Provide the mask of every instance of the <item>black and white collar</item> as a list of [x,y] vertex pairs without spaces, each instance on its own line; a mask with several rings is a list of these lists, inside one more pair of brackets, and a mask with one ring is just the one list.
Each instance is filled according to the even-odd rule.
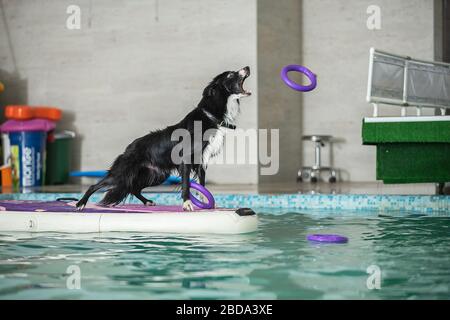
[[202,109],[202,110],[209,119],[214,122],[219,126],[228,128],[233,130],[236,129],[236,126],[232,124],[227,123],[224,121],[220,121],[212,114],[208,111],[204,109]]

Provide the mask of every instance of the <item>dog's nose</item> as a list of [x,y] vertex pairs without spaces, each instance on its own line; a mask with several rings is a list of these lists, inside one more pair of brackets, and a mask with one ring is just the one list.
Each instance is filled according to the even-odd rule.
[[239,70],[239,73],[243,76],[249,76],[250,74],[250,67],[248,66],[245,67]]

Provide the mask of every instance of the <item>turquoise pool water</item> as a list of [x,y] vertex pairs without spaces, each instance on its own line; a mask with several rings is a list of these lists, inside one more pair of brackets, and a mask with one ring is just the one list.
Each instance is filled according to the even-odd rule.
[[[386,214],[337,211],[324,213],[307,211],[290,212],[286,209],[266,209],[256,210],[260,216],[259,230],[251,234],[231,236],[197,235],[156,235],[124,233],[72,235],[66,234],[0,234],[0,299],[347,299],[450,299],[450,215]],[[349,243],[337,245],[317,245],[304,240],[308,233],[336,233],[349,237]],[[373,274],[368,283],[367,267],[375,265],[381,272],[381,289],[373,289]],[[76,289],[78,270],[80,289]]]

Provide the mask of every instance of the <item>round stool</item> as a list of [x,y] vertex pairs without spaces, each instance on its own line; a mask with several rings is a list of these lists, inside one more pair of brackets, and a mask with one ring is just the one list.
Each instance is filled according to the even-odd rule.
[[303,181],[309,178],[311,182],[315,183],[319,180],[321,172],[325,171],[329,172],[329,176],[328,181],[332,183],[336,182],[336,178],[337,174],[335,169],[330,167],[325,167],[321,165],[321,148],[324,147],[326,142],[330,142],[332,140],[332,136],[326,135],[306,135],[302,137],[302,141],[310,141],[314,143],[315,153],[315,162],[313,166],[307,167],[303,167],[298,171],[297,180],[299,182]]

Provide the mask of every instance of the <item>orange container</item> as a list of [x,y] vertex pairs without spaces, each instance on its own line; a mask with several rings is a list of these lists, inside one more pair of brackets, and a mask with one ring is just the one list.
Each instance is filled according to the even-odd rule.
[[1,177],[1,186],[4,187],[12,187],[12,171],[11,166],[7,165],[0,167]]
[[39,106],[17,105],[10,105],[5,107],[5,116],[7,119],[20,120],[27,120],[35,118],[47,119],[53,121],[58,121],[61,119],[62,113],[60,109],[53,107]]
[[9,105],[5,107],[5,116],[7,119],[22,120],[27,120],[32,119],[34,115],[33,108],[29,106],[25,105]]
[[61,119],[62,113],[60,109],[53,107],[36,106],[35,108],[34,106],[34,117],[37,118],[41,118],[50,120],[54,121],[58,121]]

